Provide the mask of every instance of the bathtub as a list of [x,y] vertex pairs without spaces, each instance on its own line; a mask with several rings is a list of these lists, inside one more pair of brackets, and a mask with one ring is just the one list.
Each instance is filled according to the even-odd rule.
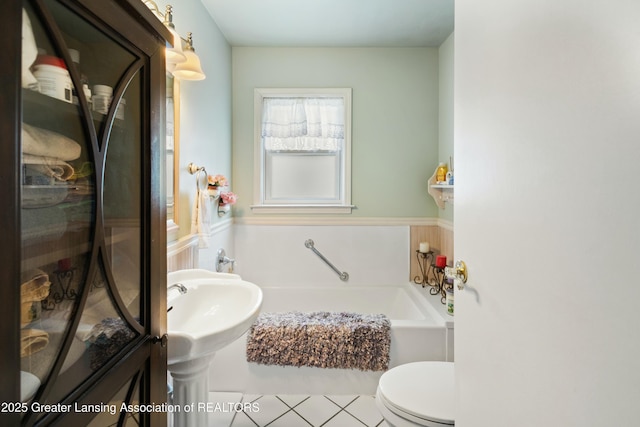
[[[424,360],[453,361],[453,318],[447,315],[444,306],[438,297],[429,295],[427,290],[411,283],[395,286],[359,286],[263,287],[263,306],[261,312],[306,311],[345,311],[365,314],[384,313],[391,319],[391,333],[390,368],[405,363]],[[210,391],[228,391],[256,394],[374,394],[382,372],[376,372],[345,369],[325,369],[310,367],[268,366],[245,362],[246,334],[217,353],[210,370]]]

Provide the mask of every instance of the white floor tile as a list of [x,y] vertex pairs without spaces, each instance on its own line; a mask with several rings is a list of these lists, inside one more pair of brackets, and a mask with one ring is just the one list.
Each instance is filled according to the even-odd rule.
[[382,415],[380,414],[375,405],[375,398],[371,396],[362,395],[346,407],[345,410],[369,427],[376,427],[383,419]]
[[263,396],[259,394],[246,394],[244,395],[243,396],[243,402],[253,402]]
[[209,423],[210,427],[229,427],[234,419],[235,411],[233,404],[242,401],[243,397],[241,393],[233,393],[211,392],[209,394],[209,402],[220,404],[213,407],[213,412],[209,414]]
[[281,400],[287,405],[292,408],[296,406],[305,400],[309,398],[309,395],[277,395],[277,397]]
[[256,427],[256,423],[255,423],[250,419],[249,419],[245,413],[240,413],[236,414],[231,425],[231,427]]
[[349,404],[357,398],[358,398],[358,395],[327,395],[326,397],[330,400],[332,401],[342,408],[343,408]]
[[359,421],[355,418],[347,413],[343,411],[338,413],[335,417],[331,418],[327,423],[322,425],[322,427],[364,427],[364,424]]
[[247,414],[253,421],[261,427],[265,426],[291,409],[275,396],[271,395],[265,395],[256,400],[256,411]]
[[[231,427],[339,427],[389,427],[377,410],[374,397],[365,395],[331,395],[327,396],[317,395],[288,395],[243,395],[242,402],[254,402],[256,411],[236,414],[232,422]],[[229,402],[238,400],[236,396],[221,396],[216,399],[212,397],[212,401],[222,401]],[[222,426],[226,424],[214,424]]]
[[268,425],[268,427],[312,427],[312,425],[310,424],[293,411],[291,411],[278,418]]
[[337,413],[340,409],[340,407],[328,399],[321,395],[314,395],[309,398],[295,407],[295,411],[306,420],[314,426],[319,426],[323,424]]

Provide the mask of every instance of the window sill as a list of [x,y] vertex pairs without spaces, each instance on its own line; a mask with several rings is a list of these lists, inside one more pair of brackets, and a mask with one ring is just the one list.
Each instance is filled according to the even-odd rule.
[[281,214],[297,213],[310,214],[316,213],[319,214],[350,214],[355,207],[354,205],[295,205],[281,204],[279,205],[250,205],[251,209],[254,213]]

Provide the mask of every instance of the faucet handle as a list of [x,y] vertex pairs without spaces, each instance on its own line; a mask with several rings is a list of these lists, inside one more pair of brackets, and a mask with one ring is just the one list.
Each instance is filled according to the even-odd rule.
[[224,259],[226,256],[225,250],[222,248],[220,248],[217,253],[217,255],[215,264],[215,268],[217,272],[221,272],[222,271],[222,267],[224,264]]
[[229,273],[232,273],[234,268],[235,263],[235,259],[230,258],[226,256],[226,251],[222,248],[220,248],[217,253],[216,261],[215,263],[215,267],[217,272],[222,272],[222,270],[223,266],[230,263],[231,264]]

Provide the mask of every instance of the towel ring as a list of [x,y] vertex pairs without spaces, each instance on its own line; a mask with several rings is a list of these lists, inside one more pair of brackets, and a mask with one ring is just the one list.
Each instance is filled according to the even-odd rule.
[[[208,175],[206,170],[204,166],[198,166],[193,163],[188,163],[188,169],[189,173],[193,175],[195,174],[196,180],[196,185],[197,191],[202,191],[207,190],[208,186]],[[205,188],[201,188],[201,184],[201,180],[202,178],[204,183],[202,185]]]

